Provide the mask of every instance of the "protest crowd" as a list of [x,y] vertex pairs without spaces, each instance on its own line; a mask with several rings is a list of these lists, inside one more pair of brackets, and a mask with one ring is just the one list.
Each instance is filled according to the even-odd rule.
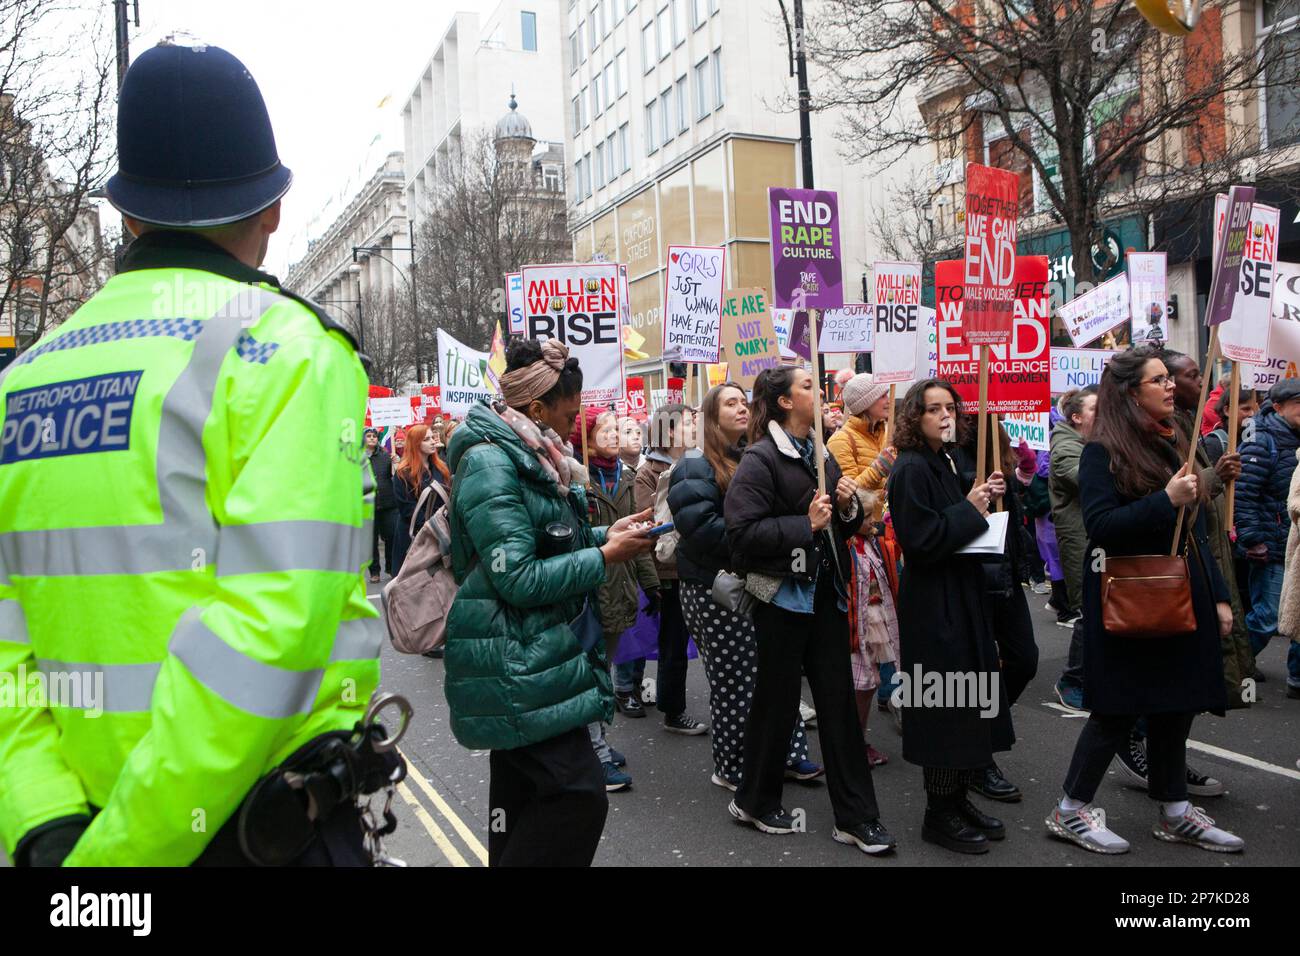
[[[901,733],[901,758],[920,767],[927,801],[921,837],[957,853],[983,853],[1008,834],[1002,822],[973,800],[1020,801],[1021,792],[996,761],[1015,744],[1012,706],[1036,673],[1039,659],[1028,604],[1042,595],[1069,637],[1069,662],[1054,684],[1061,707],[1087,715],[1069,767],[1043,768],[1061,778],[1062,797],[1044,821],[1049,833],[1100,854],[1125,853],[1130,843],[1107,827],[1094,801],[1111,762],[1154,799],[1154,837],[1220,852],[1240,852],[1245,844],[1192,802],[1224,793],[1224,785],[1188,764],[1185,743],[1194,722],[1249,706],[1256,654],[1274,637],[1300,635],[1300,578],[1288,563],[1300,514],[1296,453],[1300,446],[1300,382],[1285,379],[1266,393],[1240,392],[1241,447],[1227,453],[1225,386],[1216,387],[1195,423],[1203,376],[1195,358],[1149,345],[1114,354],[1097,385],[1062,393],[1051,406],[1050,450],[1035,452],[998,425],[984,474],[977,475],[976,417],[953,385],[936,377],[914,383],[890,409],[890,387],[843,370],[823,394],[802,366],[762,371],[750,391],[731,381],[709,388],[698,408],[671,401],[644,420],[581,404],[582,368],[559,342],[514,339],[509,346],[501,400],[473,406],[449,442],[443,419],[394,432],[396,465],[367,431],[381,502],[395,501],[395,529],[376,524],[395,575],[414,531],[437,510],[432,499],[412,521],[422,489],[449,486],[451,546],[459,587],[442,643],[427,655],[444,659],[454,732],[464,746],[492,751],[491,803],[525,821],[489,845],[493,864],[589,863],[600,837],[609,794],[632,789],[634,771],[616,748],[626,721],[655,715],[667,733],[710,736],[714,784],[733,793],[730,816],[769,835],[795,832],[799,824],[781,803],[783,782],[825,778],[835,820],[834,839],[874,855],[896,849],[872,784],[872,769],[888,762],[881,733]],[[1189,634],[1133,641],[1108,634],[1096,556],[1147,555],[1152,535],[1172,540],[1177,524],[1188,562],[1194,619]],[[688,660],[697,658],[710,687],[707,715],[686,710]],[[1001,549],[972,549],[996,513],[1008,516]],[[1300,643],[1290,644],[1286,697],[1300,700]],[[1235,489],[1235,535],[1224,525],[1226,496]],[[954,673],[980,694],[952,695]],[[817,448],[822,448],[826,493],[818,493]],[[928,674],[950,683],[927,697]],[[809,759],[814,725],[823,765]],[[824,443],[812,440],[820,403]],[[1194,442],[1197,468],[1184,465]]]

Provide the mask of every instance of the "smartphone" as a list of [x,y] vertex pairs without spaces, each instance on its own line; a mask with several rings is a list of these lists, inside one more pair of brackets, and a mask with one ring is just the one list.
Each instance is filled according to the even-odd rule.
[[649,537],[658,537],[673,531],[675,527],[673,522],[669,522],[649,529],[646,533]]

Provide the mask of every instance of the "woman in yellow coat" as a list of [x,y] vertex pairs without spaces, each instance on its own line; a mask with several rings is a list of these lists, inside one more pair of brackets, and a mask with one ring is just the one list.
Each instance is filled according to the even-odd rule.
[[[858,534],[849,542],[854,558],[851,642],[851,655],[858,712],[865,740],[873,695],[881,694],[880,709],[888,709],[888,681],[899,662],[898,627],[894,609],[894,596],[875,534],[884,510],[884,488],[894,456],[885,446],[889,403],[889,386],[875,383],[870,374],[857,374],[842,387],[845,411],[851,416],[828,442],[828,449],[835,457],[845,476],[853,479],[861,490],[868,514]],[[886,756],[867,742],[868,760],[874,766],[887,762]]]

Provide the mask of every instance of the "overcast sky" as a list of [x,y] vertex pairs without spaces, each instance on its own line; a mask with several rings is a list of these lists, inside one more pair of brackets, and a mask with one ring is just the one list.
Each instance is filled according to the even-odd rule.
[[281,231],[273,238],[266,269],[283,277],[291,260],[303,254],[309,224],[327,225],[342,206],[326,204],[361,185],[378,167],[388,151],[402,149],[400,115],[404,102],[456,10],[490,13],[497,0],[370,0],[366,3],[319,0],[140,0],[141,28],[130,31],[133,58],[169,34],[183,32],[226,49],[243,61],[259,84],[270,113],[281,159],[294,172],[294,184],[284,201]]

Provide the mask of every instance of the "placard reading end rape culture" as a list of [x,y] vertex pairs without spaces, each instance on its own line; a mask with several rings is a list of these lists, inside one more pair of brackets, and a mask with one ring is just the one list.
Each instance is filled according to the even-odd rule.
[[1014,317],[1017,220],[1019,201],[1019,181],[1016,173],[969,162],[966,168],[965,243],[962,280],[964,287],[962,332],[965,342],[970,345],[1004,344],[1012,338]]
[[773,262],[773,309],[832,309],[844,306],[842,270],[840,251],[837,193],[831,191],[779,188],[769,188],[771,243]]

